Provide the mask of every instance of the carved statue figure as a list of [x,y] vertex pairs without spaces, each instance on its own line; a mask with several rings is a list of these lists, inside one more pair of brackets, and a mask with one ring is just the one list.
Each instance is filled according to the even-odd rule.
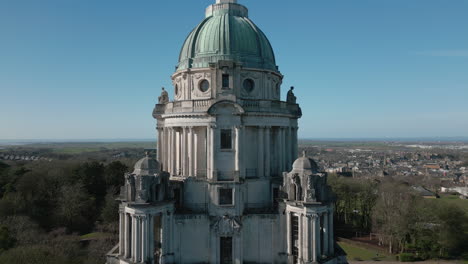
[[295,191],[296,191],[295,196],[295,200],[300,201],[302,200],[302,189],[300,177],[297,175],[295,175],[293,179],[293,184],[296,186]]
[[313,177],[311,174],[308,178],[307,191],[306,200],[307,202],[311,202],[316,201],[316,193],[313,182]]
[[149,190],[146,182],[144,177],[140,177],[140,189],[139,189],[137,194],[140,201],[147,202],[149,199]]
[[162,87],[162,91],[160,96],[158,98],[158,103],[161,104],[165,104],[169,103],[169,97],[167,92],[164,87]]
[[288,92],[287,95],[287,103],[296,104],[296,99],[297,99],[295,95],[294,94],[293,89],[294,91],[294,87],[292,86]]
[[134,175],[128,174],[125,175],[126,183],[126,191],[127,199],[131,201],[133,201],[135,198],[135,180],[133,176]]

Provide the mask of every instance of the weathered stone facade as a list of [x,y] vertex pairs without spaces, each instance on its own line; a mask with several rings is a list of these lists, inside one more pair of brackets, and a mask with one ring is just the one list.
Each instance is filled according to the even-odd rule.
[[167,92],[163,91],[153,112],[158,132],[157,161],[147,157],[138,162],[133,173],[126,175],[126,185],[122,188],[120,212],[120,242],[108,255],[108,263],[344,263],[346,259],[336,255],[333,233],[333,195],[326,183],[326,174],[319,172],[314,162],[305,157],[297,158],[297,129],[301,111],[291,88],[287,101],[280,101],[280,90],[283,77],[276,66],[271,45],[263,34],[248,18],[248,9],[233,0],[219,0],[206,11],[207,17],[189,36],[182,49],[178,67],[172,78],[175,91],[174,100],[170,101]]

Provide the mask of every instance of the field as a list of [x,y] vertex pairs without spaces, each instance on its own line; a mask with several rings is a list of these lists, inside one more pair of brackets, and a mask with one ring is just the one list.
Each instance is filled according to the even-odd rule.
[[380,251],[370,248],[365,248],[364,246],[360,246],[346,242],[341,241],[337,243],[343,248],[343,250],[347,253],[347,257],[348,261],[392,261],[396,259],[392,256],[391,256],[384,254]]
[[8,152],[12,150],[18,151],[31,152],[40,150],[44,151],[48,150],[56,154],[67,154],[71,155],[78,154],[93,152],[114,150],[125,149],[152,149],[156,148],[156,141],[152,142],[140,141],[136,141],[134,142],[90,142],[56,143],[37,143],[20,145],[8,146],[3,146],[0,152]]
[[468,214],[468,199],[460,199],[458,195],[443,194],[440,199],[435,200],[436,202],[449,204],[453,204],[458,206],[461,208]]

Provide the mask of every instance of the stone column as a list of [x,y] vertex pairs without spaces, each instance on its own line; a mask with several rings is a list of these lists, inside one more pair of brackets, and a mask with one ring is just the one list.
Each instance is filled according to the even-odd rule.
[[182,133],[181,148],[181,167],[182,175],[184,176],[188,176],[188,156],[189,152],[188,151],[188,147],[189,145],[187,141],[188,137],[188,129],[187,127],[183,127]]
[[167,129],[168,128],[163,127],[163,134],[162,149],[161,158],[163,159],[158,158],[162,165],[163,172],[164,171],[168,171],[167,154],[168,153],[167,148],[167,143],[168,139],[167,134],[168,136]]
[[281,127],[280,126],[278,130],[279,152],[278,151],[279,159],[279,165],[280,173],[284,172],[284,139],[283,141],[284,135],[284,129]]
[[303,259],[303,250],[304,252],[303,243],[303,236],[304,232],[303,225],[303,214],[301,213],[298,217],[298,258],[300,263],[302,263]]
[[172,175],[172,160],[171,156],[172,152],[172,128],[168,128],[170,127],[166,128],[167,136],[167,140],[166,144],[167,148],[167,151],[165,155],[166,159],[166,169],[169,174]]
[[141,254],[140,262],[145,263],[146,259],[146,249],[148,245],[148,244],[146,241],[146,237],[148,232],[146,228],[146,216],[141,216],[141,231],[140,236],[141,250],[140,254]]
[[169,260],[170,256],[170,253],[172,253],[171,242],[172,244],[171,237],[171,220],[172,212],[167,212],[162,214],[163,229],[162,232],[162,264],[170,262]]
[[132,233],[131,248],[132,246],[131,254],[131,258],[133,262],[136,262],[136,252],[137,248],[136,246],[137,238],[136,240],[137,232],[137,221],[136,216],[132,215]]
[[240,173],[240,167],[241,149],[240,139],[241,141],[241,134],[240,130],[241,130],[240,126],[236,126],[235,129],[235,170],[239,175]]
[[293,247],[291,239],[292,235],[291,224],[291,214],[290,212],[286,212],[286,233],[287,251],[286,249],[287,253],[288,256],[292,255],[292,247]]
[[174,143],[173,145],[174,137],[174,130],[171,126],[169,129],[168,127],[168,143],[167,141],[168,151],[166,155],[167,157],[167,162],[168,172],[172,175],[174,175],[175,174],[173,170],[174,166],[174,155],[173,157],[174,149]]
[[265,143],[265,175],[266,177],[270,177],[271,175],[271,168],[270,161],[271,163],[270,148],[271,131],[271,127],[266,127],[264,133],[265,131],[265,137],[264,135]]
[[286,167],[287,161],[287,153],[286,136],[286,127],[282,127],[282,134],[281,138],[282,142],[282,154],[283,158],[282,159],[282,163],[283,171],[287,171],[287,165]]
[[288,133],[287,140],[287,147],[288,145],[287,152],[287,171],[290,171],[292,167],[292,163],[294,162],[292,153],[293,151],[293,136],[292,127],[289,126],[287,129],[287,135]]
[[193,134],[194,132],[193,140],[194,138],[193,147],[193,175],[197,177],[198,177],[198,154],[199,144],[200,132],[197,133],[197,131],[194,127]]
[[288,166],[289,152],[288,135],[288,127],[285,127],[283,131],[284,143],[284,171],[289,171]]
[[239,153],[240,157],[239,158],[239,162],[240,178],[241,178],[245,179],[246,175],[246,171],[245,150],[244,145],[245,147],[245,141],[246,127],[244,126],[240,126],[239,129],[239,136],[240,134],[239,141],[239,147],[240,151]]
[[263,138],[264,136],[263,129],[264,128],[259,126],[257,129],[258,135],[257,140],[258,138],[257,147],[257,155],[258,153],[257,159],[258,163],[257,168],[257,176],[259,177],[263,177],[265,176],[264,171],[264,143]]
[[163,133],[163,128],[161,127],[157,127],[158,134],[157,147],[157,161],[158,159],[161,163],[163,161],[162,156],[162,151],[163,153],[162,147],[163,149],[163,142],[164,138]]
[[328,228],[329,232],[328,233],[329,249],[329,253],[331,256],[335,254],[334,249],[334,240],[335,242],[334,233],[334,222],[333,220],[334,216],[334,212],[333,208],[329,211],[328,218]]
[[329,219],[328,221],[329,216],[328,212],[324,212],[326,213],[323,213],[323,229],[324,227],[323,233],[324,231],[323,240],[324,238],[323,244],[324,248],[323,249],[323,254],[328,256],[329,254]]
[[142,232],[142,218],[141,216],[137,216],[136,236],[136,251],[135,249],[136,262],[140,262],[141,258],[142,248],[142,243],[141,245],[142,240],[142,236],[141,238]]
[[320,240],[319,242],[320,237],[318,221],[318,217],[320,217],[316,214],[312,214],[311,216],[312,222],[312,228],[311,233],[313,234],[312,237],[312,260],[313,262],[317,262],[319,253],[318,248],[320,244]]
[[167,228],[166,223],[166,215],[163,213],[161,213],[160,216],[160,222],[161,226],[160,237],[161,244],[160,253],[160,262],[161,264],[165,264],[165,255],[167,254],[166,237],[167,236],[166,233]]
[[171,165],[172,173],[173,175],[177,175],[177,170],[176,172],[177,164],[177,148],[176,150],[177,142],[177,135],[176,128],[174,127],[172,127],[171,131],[172,135],[171,142],[171,154],[170,152],[171,160]]
[[217,147],[217,131],[216,126],[212,125],[209,127],[210,133],[210,143],[209,147],[210,151],[210,158],[209,156],[210,163],[209,161],[210,167],[210,176],[209,178],[213,180],[217,180],[217,172],[215,159],[216,155],[215,155]]
[[317,258],[320,259],[322,254],[321,243],[322,243],[321,238],[321,226],[320,221],[321,223],[321,218],[320,214],[318,214],[316,220],[316,231],[315,229],[316,235],[314,236],[317,241],[316,248],[317,246]]
[[293,160],[296,160],[298,157],[298,134],[297,136],[298,131],[298,127],[295,127],[293,131]]
[[211,170],[211,130],[210,126],[207,126],[206,129],[206,138],[205,142],[206,146],[205,145],[206,153],[206,177],[209,179],[211,179],[211,174],[210,176]]
[[195,175],[193,170],[194,166],[194,131],[193,127],[189,127],[189,131],[188,146],[188,156],[187,154],[188,160],[188,176],[193,176]]
[[124,256],[125,248],[125,213],[123,209],[121,207],[119,210],[119,256]]
[[131,219],[128,214],[125,214],[125,234],[124,247],[125,245],[124,252],[124,256],[125,258],[129,258],[130,256],[131,236],[130,238],[130,227]]
[[305,257],[305,262],[308,263],[312,261],[311,257],[312,253],[311,240],[312,236],[311,223],[312,220],[310,215],[306,215],[306,227],[305,233],[306,237],[305,244],[305,250],[306,248],[304,259]]

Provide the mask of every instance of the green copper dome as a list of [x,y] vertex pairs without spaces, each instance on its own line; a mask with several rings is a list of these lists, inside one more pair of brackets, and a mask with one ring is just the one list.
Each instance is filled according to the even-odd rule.
[[221,60],[230,60],[241,62],[244,68],[256,68],[277,71],[274,53],[270,43],[263,32],[248,18],[248,10],[243,6],[236,3],[232,0],[218,0],[216,4],[209,6],[206,11],[206,18],[189,34],[181,50],[177,70],[183,70],[191,68],[202,68],[209,67],[209,63],[215,63]]

